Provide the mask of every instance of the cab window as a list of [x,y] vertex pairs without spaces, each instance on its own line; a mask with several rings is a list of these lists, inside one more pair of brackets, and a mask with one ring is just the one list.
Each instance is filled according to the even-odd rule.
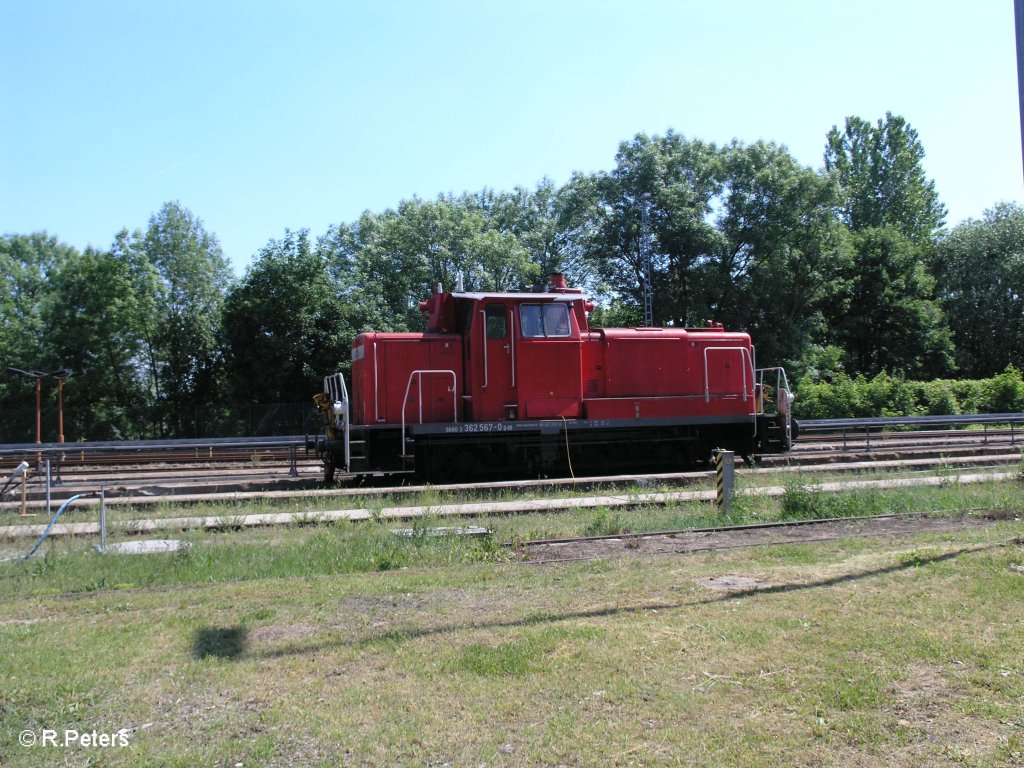
[[505,304],[489,304],[485,309],[486,333],[486,339],[505,339],[507,335],[507,313]]
[[569,311],[567,305],[560,303],[552,303],[543,305],[523,305],[520,309],[520,318],[523,338],[560,337],[570,337]]

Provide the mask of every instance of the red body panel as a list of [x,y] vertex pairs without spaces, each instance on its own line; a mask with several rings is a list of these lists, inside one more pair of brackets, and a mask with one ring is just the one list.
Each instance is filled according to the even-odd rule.
[[[462,373],[462,341],[459,334],[363,333],[354,340],[352,369],[353,393],[352,421],[357,424],[402,423],[404,401],[406,423],[419,423],[421,404],[423,423],[454,422],[454,412],[461,409]],[[409,378],[416,371],[452,371],[454,375],[443,373],[425,373]]]
[[717,330],[642,329],[609,329],[593,332],[584,343],[585,417],[591,419],[630,419],[749,415],[753,413],[753,390],[752,349],[748,335]]
[[[755,413],[753,353],[749,335],[719,329],[586,329],[582,296],[458,295],[458,313],[466,327],[460,331],[423,333],[366,333],[357,337],[353,346],[353,424],[394,424],[405,423],[555,419],[629,420],[751,416]],[[527,316],[548,306],[555,315],[560,304],[567,306],[568,328],[541,336]],[[411,378],[414,371],[432,371]]]

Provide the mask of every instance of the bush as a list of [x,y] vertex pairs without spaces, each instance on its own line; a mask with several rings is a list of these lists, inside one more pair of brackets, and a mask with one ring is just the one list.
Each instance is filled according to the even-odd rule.
[[946,415],[1024,412],[1024,380],[1019,370],[1011,366],[1002,373],[990,379],[978,380],[938,380],[927,382],[911,382],[882,373],[869,380],[861,376],[851,379],[844,374],[834,375],[831,382],[817,381],[808,375],[800,379],[796,387],[795,416],[800,419],[819,419],[924,415]]
[[883,371],[868,382],[860,378],[857,383],[861,390],[860,401],[863,413],[859,414],[865,417],[881,416],[886,417],[911,415],[914,410],[913,386],[901,379],[891,377]]
[[846,374],[837,374],[831,383],[813,381],[806,377],[800,380],[796,388],[795,413],[798,418],[813,419],[838,418],[852,418],[859,415],[861,398],[857,385]]
[[949,382],[954,396],[960,405],[961,412],[967,414],[979,413],[979,405],[983,399],[983,387],[985,380],[957,380]]
[[984,382],[982,386],[982,399],[979,405],[979,411],[983,413],[1000,413],[1019,412],[1024,410],[1024,382],[1021,377],[1021,372],[1010,364],[1004,372]]
[[917,404],[915,410],[922,415],[957,415],[961,413],[959,402],[953,390],[952,382],[945,380],[937,380],[930,382],[919,382],[914,386],[913,397]]
[[782,516],[783,520],[826,519],[834,516],[832,506],[836,495],[823,493],[795,484],[788,484],[781,499]]

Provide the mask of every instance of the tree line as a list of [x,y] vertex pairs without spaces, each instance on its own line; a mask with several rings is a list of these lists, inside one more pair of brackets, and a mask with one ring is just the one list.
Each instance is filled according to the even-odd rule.
[[[529,188],[403,200],[394,209],[367,213],[314,237],[308,230],[289,230],[260,249],[242,279],[235,279],[215,235],[179,202],[166,203],[141,230],[117,232],[109,248],[78,250],[43,232],[0,237],[0,362],[23,369],[80,371],[64,391],[68,438],[108,439],[242,433],[254,429],[238,420],[239,409],[260,404],[306,402],[326,373],[348,369],[351,339],[362,330],[420,330],[424,323],[416,305],[439,283],[450,289],[461,275],[467,290],[525,290],[557,271],[596,297],[595,326],[639,325],[643,319],[641,207],[648,194],[655,325],[690,326],[712,319],[753,334],[761,364],[780,363],[808,383],[855,376],[922,380],[990,377],[1021,361],[1024,343],[1024,209],[1006,202],[948,231],[945,207],[923,169],[924,150],[917,132],[900,116],[889,114],[873,123],[853,116],[827,133],[821,170],[801,166],[783,145],[767,142],[715,145],[671,132],[621,142],[611,171],[574,175],[561,187],[546,179]],[[5,440],[29,439],[31,389],[24,379],[0,378],[0,429]]]

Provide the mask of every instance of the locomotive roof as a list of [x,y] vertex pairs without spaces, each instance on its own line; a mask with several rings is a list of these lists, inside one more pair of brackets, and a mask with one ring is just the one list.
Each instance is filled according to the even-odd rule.
[[501,299],[531,301],[541,301],[572,302],[580,300],[590,300],[590,296],[581,293],[533,292],[515,292],[501,293],[479,292],[452,292],[451,297],[459,299],[477,300],[488,299]]

